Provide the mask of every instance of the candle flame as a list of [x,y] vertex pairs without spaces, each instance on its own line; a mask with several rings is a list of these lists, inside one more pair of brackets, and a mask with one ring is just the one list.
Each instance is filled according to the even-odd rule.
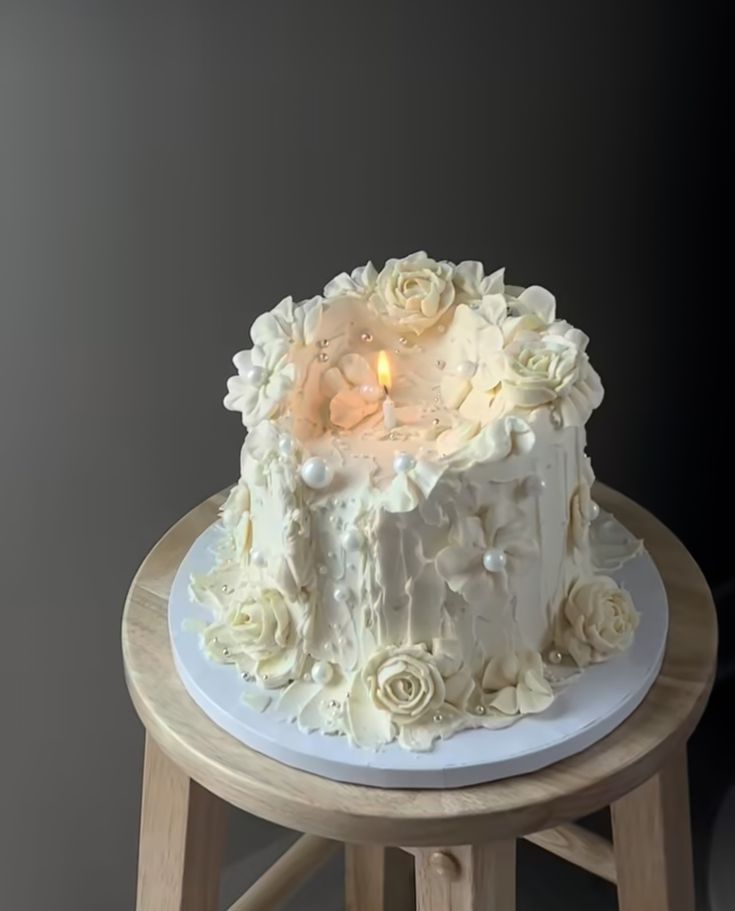
[[379,383],[384,389],[386,394],[390,391],[391,385],[391,374],[390,365],[386,351],[380,350],[378,357],[378,363],[377,367]]

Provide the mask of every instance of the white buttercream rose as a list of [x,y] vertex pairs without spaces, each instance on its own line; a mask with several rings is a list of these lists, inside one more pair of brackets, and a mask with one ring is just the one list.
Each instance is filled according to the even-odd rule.
[[434,657],[421,645],[388,646],[375,653],[366,664],[363,674],[373,704],[378,708],[389,713],[393,722],[399,725],[411,724],[421,719],[429,712],[439,707],[445,701],[445,684]]
[[563,424],[576,426],[585,423],[594,408],[601,403],[603,392],[599,378],[591,366],[584,350],[587,340],[583,333],[573,330],[563,334],[522,332],[505,348],[501,374],[501,388],[496,398],[497,406],[530,409],[549,405],[555,409]]
[[377,278],[375,290],[370,299],[370,305],[376,313],[402,331],[412,332],[418,335],[435,324],[454,302],[455,292],[452,263],[434,261],[423,252],[418,252],[405,258],[388,260]]
[[634,633],[639,623],[639,616],[628,593],[619,587],[612,578],[604,576],[579,579],[572,585],[563,608],[562,627],[557,637],[559,647],[570,654],[579,667],[604,660],[628,648],[633,641]]
[[[222,656],[229,662],[237,664],[243,671],[253,674],[262,685],[269,687],[280,687],[299,674],[304,659],[295,615],[299,605],[287,603],[280,591],[266,588],[261,590],[252,590],[234,601],[222,621],[209,627],[204,638],[217,657]],[[211,647],[215,639],[219,650]]]

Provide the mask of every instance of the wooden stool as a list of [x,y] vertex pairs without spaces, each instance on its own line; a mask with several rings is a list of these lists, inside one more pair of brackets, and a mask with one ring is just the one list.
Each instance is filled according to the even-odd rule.
[[[444,791],[383,790],[334,782],[284,766],[245,747],[210,721],[187,696],[173,666],[166,621],[168,592],[177,567],[193,540],[214,520],[223,496],[214,496],[179,521],[152,550],[137,573],[126,602],[122,634],[126,676],[132,700],[147,731],[138,881],[138,911],[216,911],[227,803],[306,834],[231,907],[230,911],[273,911],[342,842],[346,844],[348,911],[407,911],[414,908],[414,866],[416,906],[420,911],[511,911],[515,906],[515,842],[520,836],[617,884],[621,911],[693,911],[694,904],[685,744],[703,711],[714,676],[716,652],[716,619],[710,592],[696,564],[678,540],[655,518],[621,495],[598,485],[596,499],[644,541],[665,580],[670,608],[670,628],[664,664],[657,681],[638,710],[609,736],[580,754],[535,773],[480,786]],[[611,807],[614,844],[572,822],[607,805]]]

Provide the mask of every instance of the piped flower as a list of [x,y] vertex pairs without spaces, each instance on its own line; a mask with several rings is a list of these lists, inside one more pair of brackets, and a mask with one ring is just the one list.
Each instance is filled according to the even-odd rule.
[[324,300],[319,296],[296,303],[290,296],[285,298],[271,311],[260,315],[255,321],[251,329],[251,335],[254,345],[267,350],[272,345],[312,345],[317,339],[318,329],[324,306]]
[[451,590],[460,594],[470,604],[489,604],[498,595],[507,596],[509,576],[520,571],[525,561],[533,557],[536,552],[536,546],[528,532],[523,514],[517,510],[513,510],[509,502],[502,501],[494,508],[486,508],[478,515],[464,519],[456,528],[457,543],[450,544],[438,553],[436,560],[436,568]]
[[486,665],[482,680],[482,689],[486,696],[483,701],[486,708],[496,710],[505,715],[530,714],[544,711],[553,701],[553,692],[544,675],[543,661],[537,651],[524,650],[497,657],[491,658]]
[[238,352],[232,360],[239,373],[227,381],[228,393],[224,400],[225,408],[242,413],[243,424],[251,428],[264,419],[274,416],[289,393],[293,390],[296,377],[296,366],[288,360],[289,345],[285,342],[271,342],[266,349],[257,345],[252,350]]
[[453,361],[442,378],[440,388],[443,403],[450,409],[458,409],[465,418],[485,421],[493,390],[501,379],[503,332],[491,318],[497,314],[488,315],[485,311],[474,310],[463,303],[456,307],[453,322]]
[[455,301],[455,287],[452,279],[454,268],[451,263],[434,261],[421,251],[403,258],[388,260],[377,278],[374,292],[370,298],[370,305],[374,312],[397,329],[418,335],[436,323]]
[[355,353],[342,355],[337,365],[326,370],[321,379],[321,393],[329,399],[329,411],[331,423],[343,429],[352,429],[367,417],[378,410],[383,393],[379,385],[377,376],[365,358]]
[[324,294],[327,299],[340,296],[361,297],[367,297],[374,288],[378,274],[371,261],[365,265],[354,269],[351,273],[343,272],[334,277],[324,288]]

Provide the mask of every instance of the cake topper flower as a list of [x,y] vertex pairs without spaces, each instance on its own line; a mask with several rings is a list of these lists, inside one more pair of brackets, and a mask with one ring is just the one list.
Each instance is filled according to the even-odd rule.
[[232,359],[239,373],[227,381],[228,393],[224,400],[225,408],[242,413],[243,424],[251,428],[261,421],[275,415],[286,397],[295,386],[297,371],[292,359],[293,349],[315,343],[323,309],[323,299],[319,296],[296,304],[291,297],[286,297],[271,311],[258,316],[251,329],[251,336],[254,346],[251,350],[241,351]]
[[228,393],[224,400],[224,406],[230,410],[241,412],[243,424],[251,428],[263,420],[274,416],[284,399],[294,388],[296,373],[296,366],[288,361],[289,346],[284,342],[273,342],[266,348],[256,346],[248,351],[241,351],[232,359],[239,373],[227,381]]
[[455,311],[452,327],[454,363],[448,366],[446,374],[442,377],[440,389],[443,402],[448,408],[458,409],[464,417],[481,419],[486,418],[490,395],[499,382],[502,365],[501,353],[503,346],[503,333],[499,325],[491,320],[499,313],[471,309],[468,305],[460,304]]
[[455,291],[453,280],[454,267],[448,262],[437,262],[427,256],[425,252],[421,251],[403,258],[388,260],[377,278],[374,291],[370,298],[370,306],[377,314],[400,330],[420,334],[435,324],[454,303]]
[[321,377],[321,391],[329,400],[330,422],[341,429],[352,429],[364,419],[378,410],[383,393],[378,383],[378,378],[366,359],[354,352],[342,356],[339,360],[337,366],[327,369]]
[[354,269],[351,273],[343,272],[333,278],[324,288],[324,294],[326,298],[341,296],[366,297],[373,291],[378,274],[371,261],[365,265]]
[[565,426],[582,426],[602,400],[603,390],[599,377],[590,364],[586,353],[587,335],[562,323],[558,323],[542,334],[528,331],[520,331],[505,348],[500,369],[500,385],[496,393],[492,408],[497,415],[518,409],[532,409],[548,406],[558,415],[559,423]]

